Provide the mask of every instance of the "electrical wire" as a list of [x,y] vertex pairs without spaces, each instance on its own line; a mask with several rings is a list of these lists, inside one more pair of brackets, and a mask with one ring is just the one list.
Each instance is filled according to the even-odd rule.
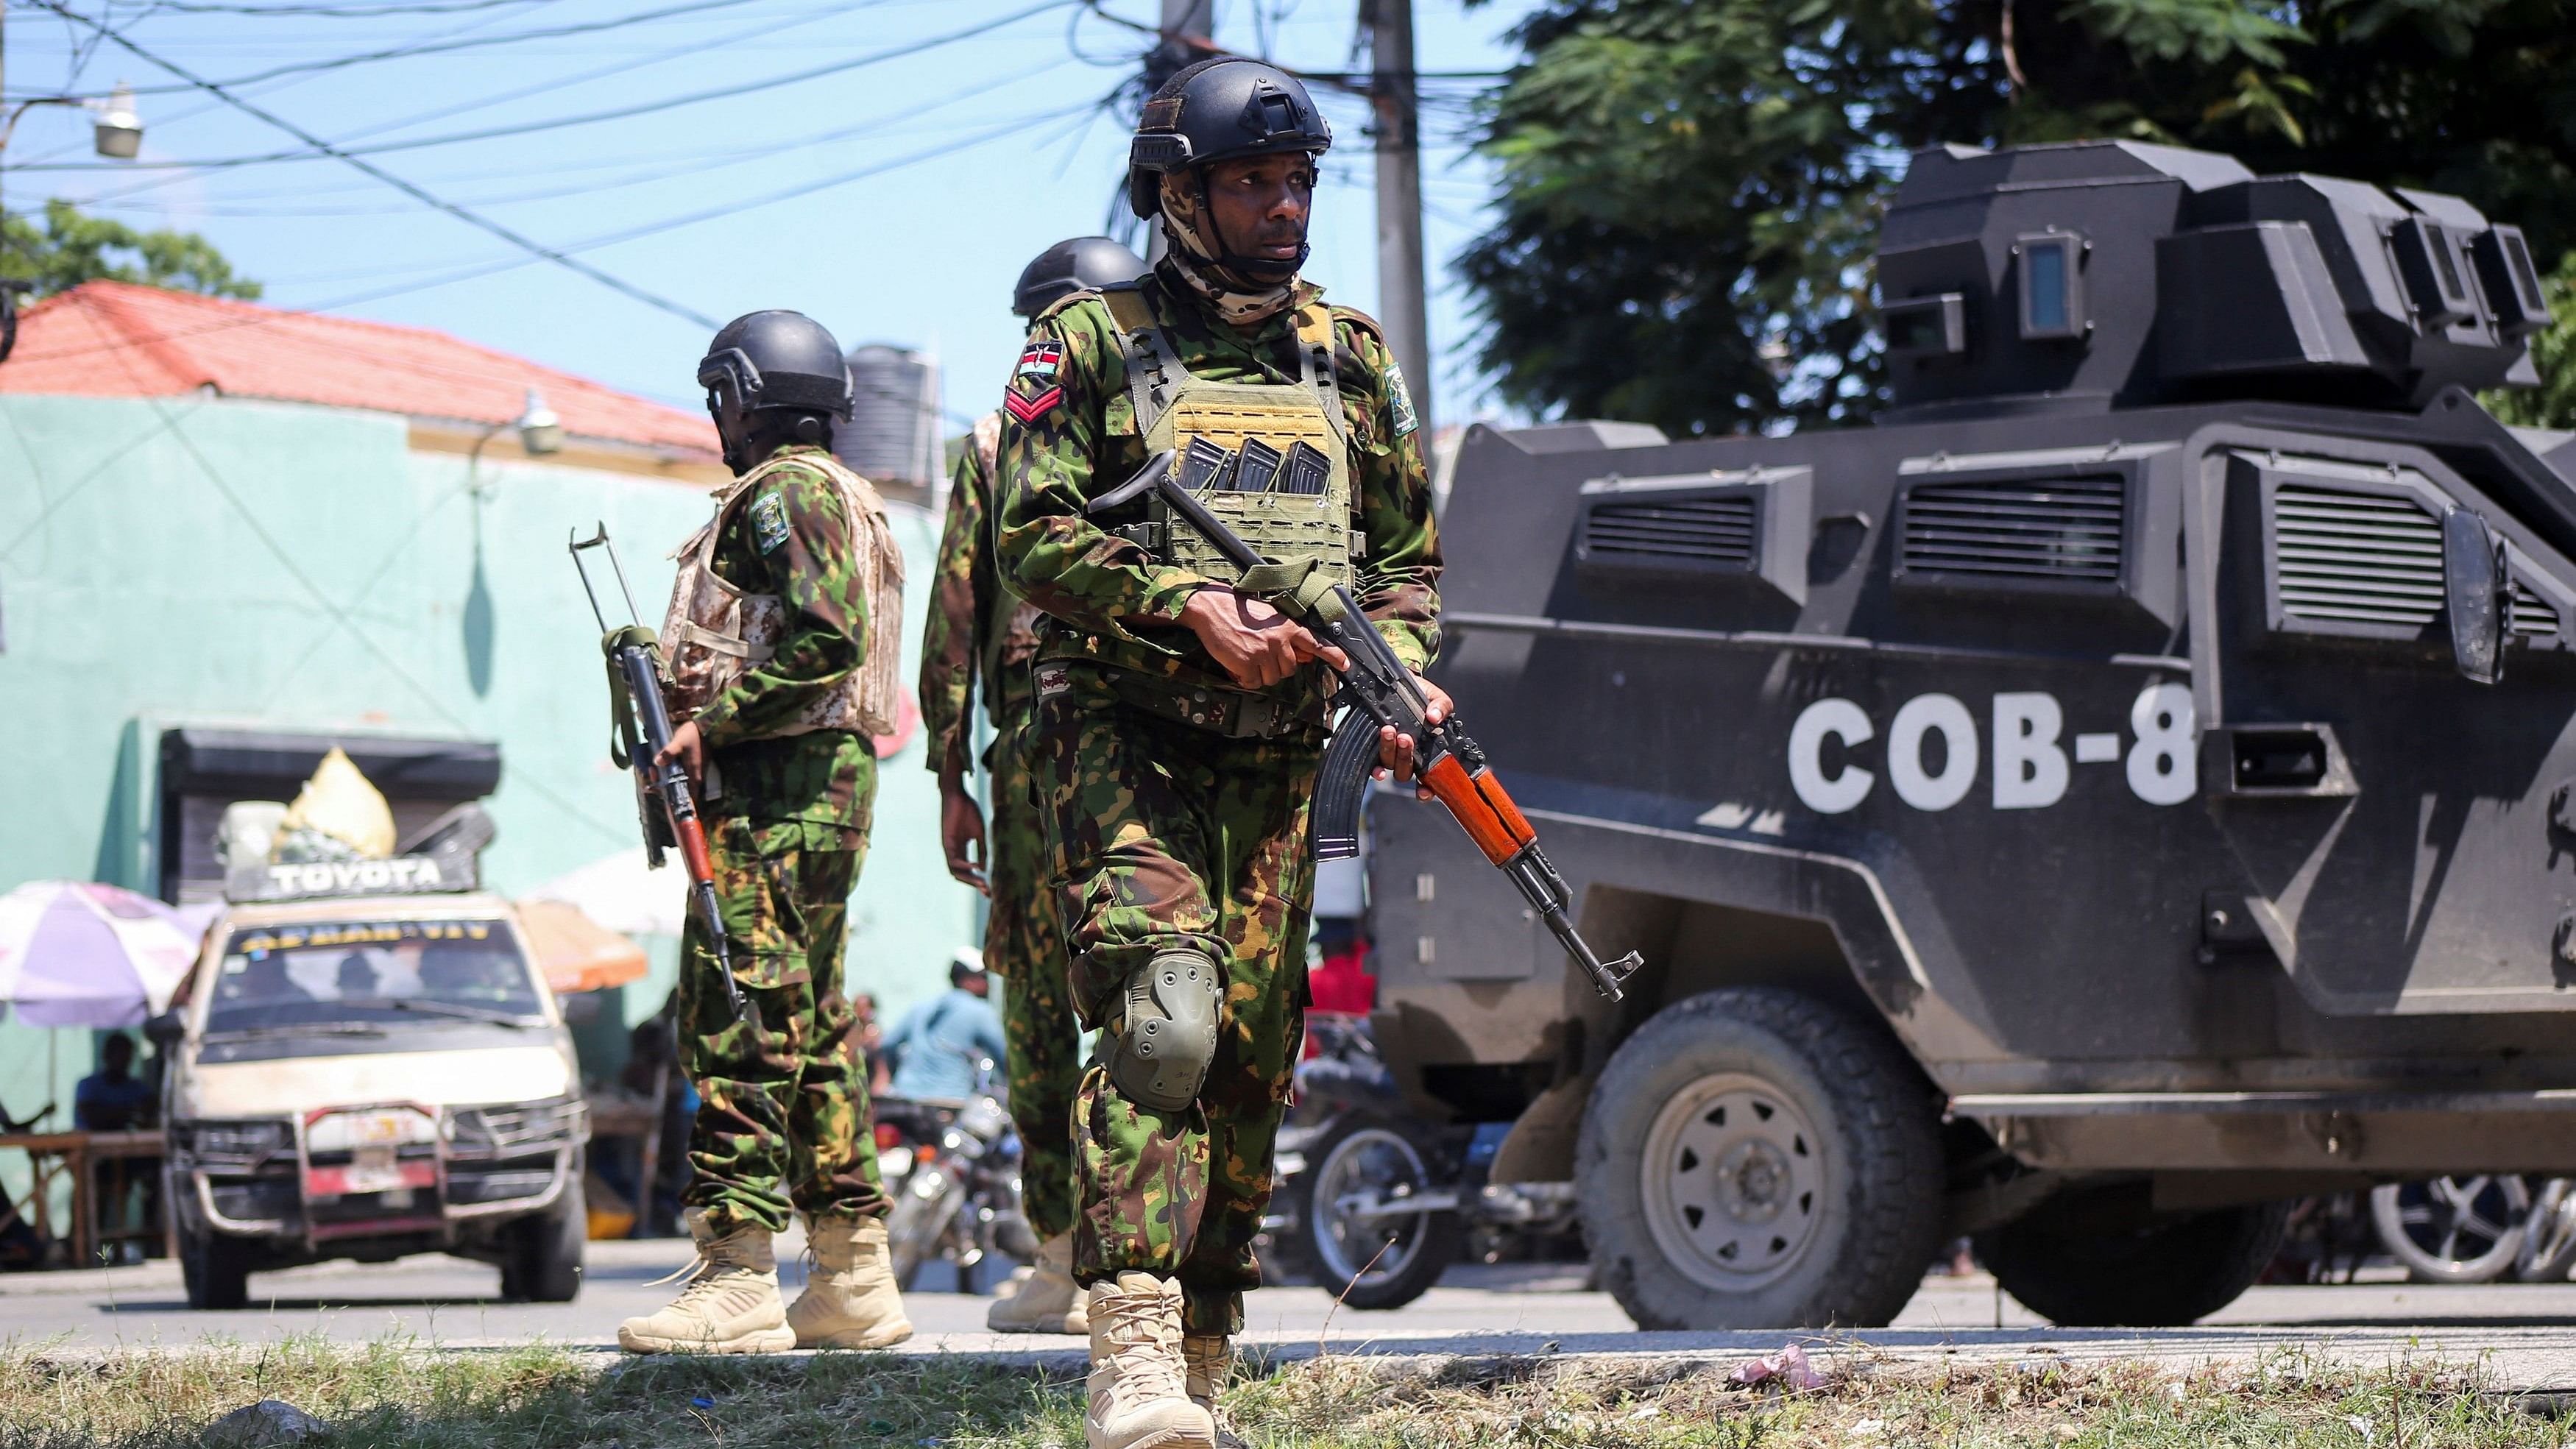
[[205,89],[240,110],[298,138],[322,154],[331,155],[430,206],[489,233],[537,257],[551,261],[631,299],[712,330],[719,325],[704,314],[535,241],[514,230],[446,200],[363,159],[339,151],[322,138],[150,52],[120,32],[70,10],[65,0],[28,0],[88,25],[132,55]]
[[[623,156],[581,167],[538,167],[509,172],[510,177],[612,167],[641,168],[614,179],[572,186],[559,185],[493,195],[459,198],[460,204],[485,208],[593,197],[617,190],[700,174],[754,159],[771,159],[820,146],[885,132],[888,127],[1047,73],[1072,63],[1058,56],[1013,75],[978,82],[937,100],[915,105],[862,122],[783,141],[658,157]],[[201,215],[229,217],[335,217],[389,214],[394,207],[348,205],[274,206],[216,204],[194,208]],[[82,204],[90,211],[159,212],[156,205],[126,205],[104,198]],[[310,198],[313,191],[279,191],[236,199],[250,202]],[[373,188],[351,188],[352,193]]]
[[[693,16],[750,3],[754,0],[693,0],[687,3],[597,21],[494,35],[434,38],[385,49],[288,64],[215,82],[227,88],[240,89],[296,75],[314,74],[379,62],[608,31],[683,15]],[[190,85],[129,87],[135,96],[181,93],[199,89]]]
[[[560,77],[364,127],[343,136],[342,143],[537,95],[558,92],[608,77],[650,67],[661,62],[725,47],[745,37],[778,33],[829,18],[890,3],[895,0],[850,0],[786,20],[768,20],[709,39],[704,39],[573,75]],[[190,179],[192,172],[174,171],[92,198],[85,206],[142,194]],[[578,169],[578,165],[567,167],[535,166],[508,173],[513,176]],[[190,110],[176,120],[198,113]],[[52,155],[69,154],[73,147]]]
[[416,0],[412,3],[394,3],[369,5],[291,4],[270,6],[238,3],[216,3],[212,0],[155,0],[154,9],[191,14],[230,14],[257,17],[287,17],[367,19],[398,15],[442,15],[506,7],[551,4],[557,0]]
[[[1027,19],[1072,4],[1076,0],[1041,0],[1035,4],[974,26],[860,56],[753,81],[604,110],[431,137],[405,139],[338,149],[316,138],[307,141],[307,150],[192,161],[59,163],[7,168],[12,170],[62,172],[156,169],[212,170],[332,157],[343,160],[504,137],[515,139],[540,132],[659,113],[707,102],[790,86],[912,56],[988,34]],[[93,25],[69,10],[63,0],[24,0]],[[194,81],[201,86],[212,89],[212,82]]]
[[[1078,110],[1102,102],[1089,102],[1020,118],[964,139],[744,201],[709,208],[587,239],[560,249],[567,252],[586,251],[722,217],[737,216],[750,209],[808,195],[984,144],[1028,127],[1071,116]],[[143,337],[48,350],[23,350],[13,355],[13,361],[35,361],[121,350],[245,327],[270,324],[300,315],[328,312],[506,272],[530,265],[537,257],[518,256],[472,264],[432,278],[371,289],[291,311],[257,309],[250,315]]]

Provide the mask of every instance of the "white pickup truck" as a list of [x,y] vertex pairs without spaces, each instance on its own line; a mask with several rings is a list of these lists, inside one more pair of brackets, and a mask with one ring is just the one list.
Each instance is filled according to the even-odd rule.
[[221,1310],[245,1305],[249,1273],[334,1259],[381,1261],[419,1252],[445,1252],[498,1265],[505,1297],[561,1303],[577,1296],[587,1224],[582,1186],[588,1122],[570,1037],[507,900],[477,891],[381,892],[418,885],[411,877],[291,880],[278,874],[265,900],[233,903],[209,931],[200,960],[177,1006],[150,1025],[167,1056],[168,1183],[190,1307]]

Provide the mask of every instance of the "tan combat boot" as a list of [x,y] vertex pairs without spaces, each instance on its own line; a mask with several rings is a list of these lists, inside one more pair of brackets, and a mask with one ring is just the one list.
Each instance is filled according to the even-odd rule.
[[881,1218],[807,1218],[808,1247],[814,1262],[804,1290],[784,1314],[798,1348],[886,1348],[909,1339],[915,1331],[904,1314],[892,1269],[886,1226]]
[[1207,1412],[1188,1398],[1180,1349],[1181,1294],[1175,1282],[1132,1270],[1089,1289],[1087,1307],[1091,1345],[1085,1424],[1087,1449],[1215,1449],[1214,1426]]
[[1071,1275],[1071,1233],[1063,1233],[1041,1244],[1031,1272],[1012,1296],[996,1299],[988,1313],[987,1330],[998,1333],[1040,1333],[1081,1335],[1090,1332],[1084,1294]]
[[1187,1396],[1211,1415],[1217,1449],[1249,1449],[1248,1443],[1237,1432],[1216,1398],[1229,1381],[1234,1359],[1228,1335],[1183,1334],[1182,1345]]
[[770,1231],[749,1224],[718,1235],[701,1211],[693,1209],[686,1216],[698,1256],[686,1273],[689,1282],[672,1304],[656,1313],[623,1321],[617,1334],[621,1348],[634,1353],[781,1353],[796,1346],[796,1336],[787,1323],[776,1272]]

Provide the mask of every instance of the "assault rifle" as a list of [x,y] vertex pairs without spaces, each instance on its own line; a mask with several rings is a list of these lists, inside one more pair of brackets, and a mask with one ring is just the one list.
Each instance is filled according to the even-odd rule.
[[[1202,503],[1190,484],[1224,477],[1239,460],[1213,443],[1197,438],[1177,469],[1173,451],[1159,452],[1129,481],[1088,506],[1088,514],[1106,514],[1151,493],[1245,574],[1236,586],[1303,618],[1324,641],[1341,648],[1350,659],[1334,703],[1344,709],[1329,741],[1315,792],[1312,848],[1320,861],[1357,855],[1362,802],[1380,753],[1379,727],[1391,726],[1413,741],[1417,777],[1460,823],[1476,846],[1515,885],[1603,996],[1618,1001],[1621,983],[1643,963],[1636,951],[1605,964],[1581,937],[1568,916],[1572,892],[1544,854],[1529,823],[1489,768],[1484,752],[1449,717],[1434,725],[1425,720],[1429,705],[1410,673],[1368,619],[1346,585],[1326,583],[1305,564],[1279,565],[1265,559]],[[1264,480],[1236,480],[1243,491],[1264,492]]]
[[653,764],[673,734],[656,667],[657,640],[654,632],[637,621],[619,629],[608,626],[583,560],[583,551],[596,547],[605,551],[632,619],[640,618],[603,522],[592,539],[568,544],[601,631],[611,695],[612,724],[611,757],[618,768],[633,770],[649,868],[660,869],[666,848],[678,849],[690,883],[690,899],[706,928],[729,1002],[739,1020],[751,1021],[751,1008],[731,970],[729,940],[718,906],[708,848],[687,773],[676,759],[657,772]]

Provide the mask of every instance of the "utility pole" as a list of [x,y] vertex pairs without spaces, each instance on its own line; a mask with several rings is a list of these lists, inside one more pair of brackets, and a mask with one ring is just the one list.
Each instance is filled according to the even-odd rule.
[[[1141,75],[1143,98],[1148,98],[1181,69],[1210,53],[1215,0],[1161,0],[1159,42],[1145,57]],[[1144,244],[1140,251],[1148,264],[1159,264],[1167,249],[1161,227],[1149,219],[1144,226]],[[1127,212],[1124,169],[1110,212],[1119,217]]]
[[1433,383],[1428,342],[1420,168],[1418,81],[1415,65],[1412,0],[1365,0],[1370,21],[1372,66],[1370,97],[1374,114],[1380,320],[1422,425],[1427,449],[1433,412]]

